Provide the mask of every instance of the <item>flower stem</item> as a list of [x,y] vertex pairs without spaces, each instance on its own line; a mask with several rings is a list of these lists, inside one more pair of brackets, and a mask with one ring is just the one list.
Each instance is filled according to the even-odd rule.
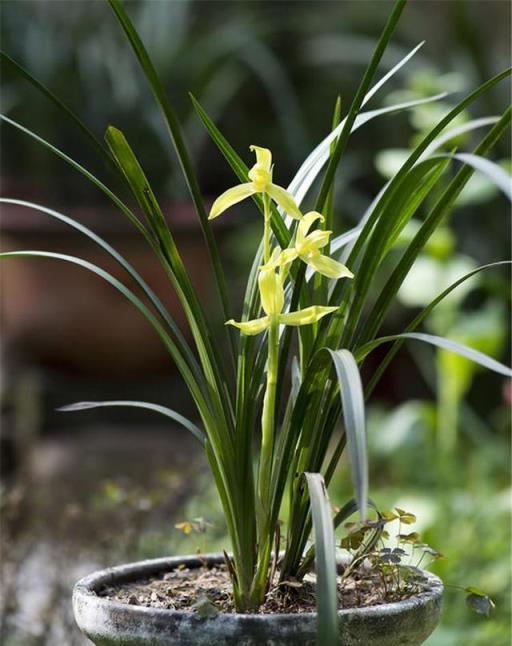
[[[257,491],[257,505],[258,551],[257,568],[253,583],[251,594],[253,602],[256,608],[263,603],[268,584],[269,569],[271,553],[272,535],[270,524],[271,506],[270,493],[271,489],[270,485],[275,435],[275,412],[279,355],[279,325],[277,317],[272,321],[268,331],[267,368],[266,387],[263,404],[261,428],[262,432]],[[264,213],[263,260],[265,264],[269,262],[271,255],[271,220],[270,197],[263,193]]]
[[264,239],[263,237],[264,247],[263,252],[265,264],[269,262],[271,254],[270,249],[271,225],[271,221],[270,198],[265,192],[263,195],[264,213]]
[[270,482],[275,430],[275,407],[278,365],[279,346],[278,323],[273,321],[269,327],[268,336],[268,356],[266,390],[264,398],[262,416],[262,434],[260,460],[258,484],[260,499],[263,505],[268,505],[269,501]]
[[257,570],[253,586],[253,598],[256,605],[260,605],[263,601],[267,587],[268,570],[270,562],[272,538],[270,523],[271,502],[270,497],[271,488],[270,483],[272,471],[272,460],[274,448],[275,430],[275,410],[277,383],[279,351],[279,325],[276,319],[271,323],[268,333],[268,353],[266,389],[264,398],[262,416],[262,433],[258,480],[258,559]]

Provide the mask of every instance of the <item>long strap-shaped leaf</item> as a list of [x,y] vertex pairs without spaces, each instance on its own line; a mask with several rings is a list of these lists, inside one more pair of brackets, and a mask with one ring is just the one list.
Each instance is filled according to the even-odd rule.
[[[427,149],[458,114],[469,105],[499,82],[510,76],[512,70],[508,69],[481,85],[466,97],[445,116],[424,138],[414,150],[398,172],[387,186],[380,196],[365,224],[362,231],[358,237],[347,262],[350,267],[354,266],[356,260],[372,232],[375,224],[387,203],[391,201],[407,174]],[[344,343],[352,336],[365,299],[364,294],[368,287],[367,282],[367,272],[363,272],[364,276],[358,280],[364,282],[357,291],[356,298],[351,311],[351,317],[344,331],[343,339]],[[342,297],[346,295],[349,288],[343,281],[338,281],[331,295],[330,303],[340,304]],[[332,323],[332,328],[338,328],[338,336],[340,327],[339,320]]]
[[204,381],[204,376],[200,371],[196,360],[186,340],[175,322],[158,297],[140,275],[126,259],[101,237],[74,219],[61,213],[38,204],[22,200],[6,198],[0,198],[0,203],[9,204],[29,208],[41,212],[66,224],[83,234],[102,248],[120,264],[130,275],[146,295],[174,335],[176,343],[180,351],[186,359],[197,380]]
[[55,154],[85,177],[105,194],[122,212],[143,236],[152,247],[154,246],[154,241],[145,226],[118,196],[91,172],[61,150],[43,138],[24,126],[4,115],[0,113],[0,119],[10,125],[29,136]]
[[465,345],[443,337],[422,333],[411,333],[413,332],[387,336],[378,338],[358,348],[357,353],[358,358],[363,359],[373,350],[381,344],[402,339],[412,339],[422,341],[449,351],[453,352],[497,373],[507,377],[512,378],[512,369],[483,353]]
[[[460,285],[475,275],[485,270],[502,266],[511,265],[512,261],[500,261],[478,267],[463,276],[453,283],[425,307],[411,322],[406,328],[405,332],[413,332],[433,310],[438,304]],[[382,375],[402,345],[405,339],[401,339],[396,341],[381,362],[372,377],[365,390],[365,398],[368,399]],[[355,351],[357,357],[357,348]]]
[[[208,219],[197,180],[177,118],[171,106],[162,83],[143,43],[133,25],[120,0],[109,0],[109,3],[125,33],[139,62],[157,103],[162,112],[180,165],[197,213],[199,218],[212,263],[221,300],[225,321],[230,318],[231,311],[222,267],[218,250]],[[233,336],[228,329],[227,334],[233,345]],[[234,344],[232,348],[234,354]]]
[[33,76],[22,66],[16,61],[3,52],[0,52],[0,62],[5,65],[27,81],[55,105],[72,124],[78,128],[90,143],[95,150],[111,169],[116,169],[112,159],[100,141],[74,112],[60,99],[43,84]]
[[[373,273],[378,266],[393,241],[421,205],[441,176],[449,162],[448,160],[427,159],[419,163],[406,174],[399,190],[395,191],[395,200],[386,203],[375,230],[370,239],[365,257],[369,258],[367,263],[362,262],[360,274]],[[325,346],[336,348],[339,344],[339,339],[342,334],[346,317],[347,301],[341,300],[341,307],[335,314],[330,325],[320,325],[313,350]],[[379,228],[387,228],[386,236],[379,235]],[[346,295],[351,286],[345,286]],[[359,273],[355,267],[356,278]],[[334,283],[334,292],[338,284]]]
[[359,112],[381,59],[406,4],[406,0],[396,0],[396,1],[373,53],[367,68],[352,102],[334,151],[330,159],[316,203],[315,210],[322,212],[337,168],[348,141],[354,122]]
[[352,353],[345,349],[335,351],[327,349],[334,365],[339,385],[343,412],[344,424],[348,450],[351,464],[352,478],[356,500],[363,520],[366,516],[368,493],[368,465],[365,418],[364,395],[358,367]]
[[322,476],[317,473],[304,473],[308,487],[314,528],[317,611],[317,642],[318,646],[337,646],[340,642],[337,602],[337,573],[334,528],[328,496]]
[[[432,154],[446,143],[454,139],[460,135],[482,127],[495,124],[501,118],[492,116],[471,120],[459,126],[449,129],[436,139],[427,148],[420,158],[421,161],[425,160]],[[334,253],[345,247],[355,240],[361,232],[364,225],[373,211],[376,205],[387,188],[390,182],[388,182],[374,199],[363,215],[358,225],[331,240],[331,252]]]
[[[57,155],[82,174],[100,189],[114,204],[120,208],[123,213],[142,234],[146,240],[157,254],[161,258],[161,252],[153,237],[144,225],[126,205],[102,182],[83,166],[41,137],[13,120],[1,114],[0,119],[13,126],[31,137]],[[226,392],[223,385],[222,392]]]
[[[293,190],[287,189],[291,192],[299,206],[322,169],[329,159],[329,142],[335,142],[336,138],[339,134],[344,125],[346,117],[317,147],[308,157],[301,168],[301,172],[295,176],[301,178],[298,180],[294,179],[291,185]],[[444,98],[445,94],[438,94],[427,98],[409,101],[388,106],[370,111],[360,112],[357,116],[352,126],[351,133],[353,133],[369,122],[379,117],[401,112],[422,105],[437,101]]]
[[122,132],[110,126],[106,133],[106,139],[115,159],[126,178],[128,184],[146,217],[158,243],[164,266],[168,271],[169,276],[185,313],[196,344],[201,362],[208,382],[212,385],[211,398],[219,401],[219,427],[223,427],[223,418],[230,424],[232,413],[229,398],[225,388],[227,382],[219,352],[212,341],[213,334],[197,293],[192,283],[161,209],[141,166]]
[[[288,475],[295,472],[292,463],[297,465],[297,455],[308,449],[309,439],[318,428],[318,416],[308,417],[308,411],[315,411],[315,398],[321,397],[330,384],[328,380],[329,368],[334,368],[340,391],[341,406],[336,410],[336,415],[332,423],[332,429],[339,413],[339,408],[343,409],[343,420],[351,464],[353,484],[362,519],[366,514],[366,503],[368,492],[368,473],[363,389],[356,362],[348,350],[333,351],[328,348],[322,348],[314,356],[309,363],[294,404],[292,413],[281,431],[276,448],[272,480],[273,492],[273,506],[277,509],[277,502],[281,500]],[[287,572],[295,570],[302,556],[307,538],[297,528],[297,532],[289,531],[288,535],[293,544],[288,546],[283,568]],[[290,520],[290,527],[298,519],[296,527],[303,528],[306,522],[307,508],[297,482],[295,481]],[[305,462],[305,470],[309,470],[309,463]],[[279,510],[273,509],[276,519]]]
[[[404,177],[399,188],[394,193],[394,200],[385,202],[380,216],[370,237],[359,267],[359,272],[354,266],[355,276],[353,290],[355,294],[353,303],[350,309],[350,318],[347,324],[346,336],[342,337],[342,344],[346,344],[350,338],[348,330],[352,319],[358,314],[364,304],[362,300],[367,294],[373,279],[384,257],[400,233],[437,183],[450,160],[427,159],[411,168]],[[343,323],[340,310],[331,326],[330,337],[336,339],[340,333]],[[324,343],[324,338],[320,337],[317,343]]]
[[[386,283],[368,317],[364,331],[360,336],[360,341],[364,343],[374,337],[378,331],[391,302],[420,252],[445,216],[472,175],[474,171],[472,166],[464,165],[440,197],[427,217],[416,235],[409,245]],[[490,150],[510,126],[512,115],[512,109],[509,108],[475,149],[475,155],[482,156]],[[361,310],[361,305],[357,310],[351,314],[351,329],[355,328],[357,317]]]
[[[396,0],[383,30],[380,36],[369,63],[344,121],[334,149],[331,155],[315,205],[315,210],[323,213],[334,180],[335,174],[343,154],[347,146],[356,118],[362,107],[366,96],[383,54],[398,22],[407,0]],[[301,364],[305,365],[311,354],[313,344],[310,331],[303,327],[298,330],[301,346]],[[295,308],[301,298],[303,291],[305,271],[305,267],[301,266],[299,270],[292,299],[292,307]]]
[[[208,387],[208,398],[216,421],[214,428],[206,428],[216,464],[222,467],[231,483],[236,476],[236,463],[231,459],[225,459],[234,454],[233,436],[233,413],[226,381],[218,351],[212,343],[212,335],[197,294],[190,280],[175,243],[155,196],[139,163],[124,136],[119,130],[109,127],[106,135],[107,141],[116,160],[124,174],[133,193],[148,220],[158,243],[158,250],[163,266],[171,281],[184,310],[195,341]],[[237,488],[232,498],[239,496],[241,492]]]
[[187,418],[173,410],[161,405],[141,401],[123,400],[113,400],[111,401],[89,401],[79,402],[59,407],[56,411],[63,412],[73,412],[93,409],[101,407],[131,407],[153,411],[169,418],[177,422],[193,434],[203,446],[205,442],[205,436],[204,432]]
[[[373,256],[366,253],[366,257],[373,268],[371,272],[363,262],[364,270],[356,273],[356,278],[352,285],[345,285],[338,281],[332,292],[330,301],[339,304],[346,303],[352,291],[354,296],[345,325],[337,314],[330,323],[328,335],[330,346],[342,345],[350,348],[356,341],[362,342],[369,340],[375,335],[390,304],[418,254],[470,177],[473,171],[465,167],[454,178],[413,240],[382,291],[371,313],[367,318],[366,329],[359,335],[359,339],[354,339],[355,332],[376,267]],[[417,163],[425,150],[460,111],[497,83],[510,75],[511,70],[507,70],[482,85],[464,99],[437,124],[414,150],[382,194],[358,237],[347,262],[350,267],[355,267],[357,257],[368,241],[374,234],[374,226],[386,207],[391,204],[411,170]],[[506,113],[484,138],[475,151],[479,155],[487,154],[508,126],[510,115]],[[393,219],[388,219],[380,233],[380,239],[373,238],[377,247],[388,237],[394,225]],[[320,332],[326,334],[326,326],[320,325]]]
[[232,528],[237,511],[232,502],[241,492],[232,492],[233,475],[232,470],[236,463],[232,444],[225,441],[219,431],[219,421],[214,409],[211,408],[211,403],[205,396],[186,363],[181,356],[171,338],[155,316],[135,294],[118,280],[103,269],[89,262],[77,257],[58,253],[41,251],[15,251],[0,253],[0,259],[12,257],[40,257],[61,260],[81,267],[99,276],[109,283],[135,305],[152,326],[160,337],[174,360],[195,402],[203,423],[208,439],[205,445],[208,458],[213,471],[227,517],[228,525]]
[[[299,168],[287,189],[291,193],[300,201],[299,194],[301,187],[316,166],[316,172],[311,181],[315,178],[329,158],[331,143],[336,140],[344,126],[345,118],[331,131],[331,133],[320,142],[306,158]],[[363,107],[396,73],[403,66],[412,58],[423,45],[425,40],[414,48],[404,57],[381,79],[368,91],[362,102]],[[358,127],[358,122],[362,125],[362,119],[370,119],[369,115],[374,114],[379,111],[374,111],[366,113],[360,113],[354,122],[353,130]]]
[[24,251],[0,252],[0,258],[31,257],[49,258],[64,261],[79,266],[99,276],[111,285],[131,302],[142,314],[152,326],[165,344],[190,390],[205,424],[209,428],[213,421],[206,401],[201,390],[187,364],[177,349],[173,341],[156,317],[134,293],[116,278],[98,266],[83,259],[73,256],[52,252],[28,250]]
[[[248,175],[249,169],[227,140],[222,134],[196,98],[190,93],[190,98],[197,113],[204,125],[210,136],[235,173],[241,183],[249,181]],[[283,222],[276,208],[272,204],[272,220],[271,220],[273,231],[281,247],[288,246],[290,236],[286,226]],[[263,202],[260,195],[256,194],[252,198],[262,215],[264,211]]]

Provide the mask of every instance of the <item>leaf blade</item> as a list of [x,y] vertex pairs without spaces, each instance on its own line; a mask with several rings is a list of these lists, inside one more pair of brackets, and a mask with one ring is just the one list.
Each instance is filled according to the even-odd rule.
[[202,430],[187,418],[175,411],[167,407],[157,404],[147,402],[130,400],[112,400],[110,401],[88,401],[78,402],[60,407],[56,409],[59,412],[74,412],[93,409],[103,407],[133,407],[153,411],[169,418],[178,423],[193,434],[203,446],[205,442],[205,435]]
[[[181,130],[178,120],[169,101],[160,78],[143,43],[120,0],[108,0],[110,5],[126,36],[140,65],[158,106],[162,113],[184,177],[202,228],[203,234],[210,257],[223,310],[224,320],[229,319],[231,310],[228,297],[224,274],[217,245],[214,238],[202,198],[198,182]],[[234,345],[233,336],[228,332],[232,352],[234,357]]]
[[363,358],[367,356],[371,351],[380,345],[387,342],[403,339],[412,339],[422,341],[457,354],[466,358],[501,375],[512,378],[512,369],[485,354],[470,347],[452,340],[437,336],[424,333],[417,333],[410,332],[400,334],[381,337],[358,348],[357,352],[357,356]]
[[321,475],[317,473],[304,473],[308,487],[315,539],[315,556],[317,583],[317,619],[318,623],[317,640],[318,644],[334,646],[340,643],[337,604],[337,576],[334,529],[328,497],[324,481]]
[[359,370],[355,359],[351,352],[345,349],[335,351],[327,348],[328,352],[333,363],[339,384],[347,444],[352,470],[352,480],[358,505],[362,520],[366,519],[368,495],[368,455],[366,437],[366,430],[364,396]]

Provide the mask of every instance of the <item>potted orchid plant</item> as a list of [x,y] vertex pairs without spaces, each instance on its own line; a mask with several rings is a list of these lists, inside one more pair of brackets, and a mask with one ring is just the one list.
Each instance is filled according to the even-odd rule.
[[[431,310],[467,278],[504,263],[483,266],[460,278],[419,313],[401,334],[379,337],[383,321],[416,257],[446,216],[475,170],[484,173],[510,196],[510,182],[499,167],[485,157],[509,128],[512,113],[464,124],[465,132],[485,126],[489,129],[471,154],[442,149],[462,128],[449,126],[458,114],[510,74],[500,73],[464,98],[428,132],[366,211],[357,226],[333,239],[335,174],[352,132],[372,119],[440,98],[432,97],[365,112],[364,105],[416,53],[418,46],[379,81],[372,85],[382,55],[405,6],[405,0],[396,1],[351,105],[343,118],[337,101],[331,133],[308,156],[287,188],[275,182],[272,154],[266,147],[250,146],[256,161],[249,169],[195,99],[191,99],[202,123],[241,182],[217,198],[207,213],[177,119],[148,54],[120,0],[109,0],[161,109],[203,231],[217,287],[223,325],[218,327],[207,315],[183,263],[172,232],[141,165],[123,133],[111,126],[106,130],[106,146],[48,89],[43,91],[88,138],[109,167],[127,185],[140,210],[134,211],[98,177],[30,130],[4,116],[4,121],[37,141],[89,179],[112,201],[138,230],[161,263],[187,317],[193,342],[187,341],[171,315],[133,266],[104,240],[70,217],[37,204],[2,198],[66,222],[100,246],[124,268],[137,291],[95,265],[78,257],[43,251],[3,252],[1,258],[38,256],[72,263],[98,275],[132,302],[159,335],[190,391],[200,424],[160,404],[141,402],[83,402],[62,408],[69,411],[104,406],[136,406],[158,412],[193,433],[205,451],[220,498],[231,543],[230,553],[158,559],[97,572],[78,583],[74,593],[75,617],[81,629],[98,645],[245,644],[420,644],[438,623],[443,588],[439,580],[403,560],[405,553],[438,554],[411,535],[399,533],[397,546],[382,545],[388,523],[409,524],[414,516],[403,510],[383,513],[369,498],[364,403],[401,344],[408,340],[427,342],[465,356],[507,377],[511,369],[477,351],[446,339],[415,331]],[[263,216],[263,235],[249,274],[241,316],[235,316],[229,301],[225,276],[210,222],[249,197]],[[435,200],[373,302],[371,289],[398,237],[457,162],[462,165]],[[333,515],[326,491],[344,453],[348,452],[355,495]],[[166,581],[169,603],[140,604],[123,595],[125,588],[150,580]],[[376,346],[392,343],[391,348],[365,387],[359,369]],[[360,520],[347,527],[345,562],[337,564],[335,531],[359,510]],[[198,578],[206,571],[215,578],[211,587],[222,599],[198,593]],[[304,212],[301,205],[326,166],[313,209]],[[344,603],[343,585],[349,580],[358,590],[355,601]],[[382,592],[378,602],[364,603],[364,589]],[[190,586],[184,601],[173,597],[173,586]],[[283,530],[280,520],[286,499],[289,517]],[[23,69],[24,76],[41,90],[39,82]]]

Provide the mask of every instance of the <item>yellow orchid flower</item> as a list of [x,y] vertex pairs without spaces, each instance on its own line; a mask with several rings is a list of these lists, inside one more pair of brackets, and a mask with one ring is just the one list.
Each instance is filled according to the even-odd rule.
[[342,277],[353,278],[353,273],[344,265],[321,253],[320,249],[324,247],[328,242],[332,231],[316,230],[312,233],[308,233],[312,224],[317,220],[323,221],[323,217],[320,213],[313,211],[306,214],[298,225],[296,237],[294,246],[284,250],[280,253],[278,257],[270,261],[269,266],[277,267],[286,265],[290,263],[298,257],[316,271],[330,278],[340,278]]
[[[282,313],[285,298],[282,279],[272,266],[265,266],[260,270],[258,282],[262,306],[266,316],[249,321],[237,322],[232,319],[225,324],[235,326],[245,335],[256,335],[275,324],[298,326],[315,323],[323,317],[337,310],[338,306],[311,306],[295,312],[287,313]],[[272,259],[276,260],[275,252]]]
[[302,215],[291,194],[281,187],[272,182],[272,156],[270,150],[252,145],[249,149],[256,153],[256,163],[249,172],[250,182],[239,185],[227,190],[215,200],[210,210],[209,219],[214,219],[223,213],[226,209],[256,193],[262,193],[267,195],[291,217],[300,220]]

